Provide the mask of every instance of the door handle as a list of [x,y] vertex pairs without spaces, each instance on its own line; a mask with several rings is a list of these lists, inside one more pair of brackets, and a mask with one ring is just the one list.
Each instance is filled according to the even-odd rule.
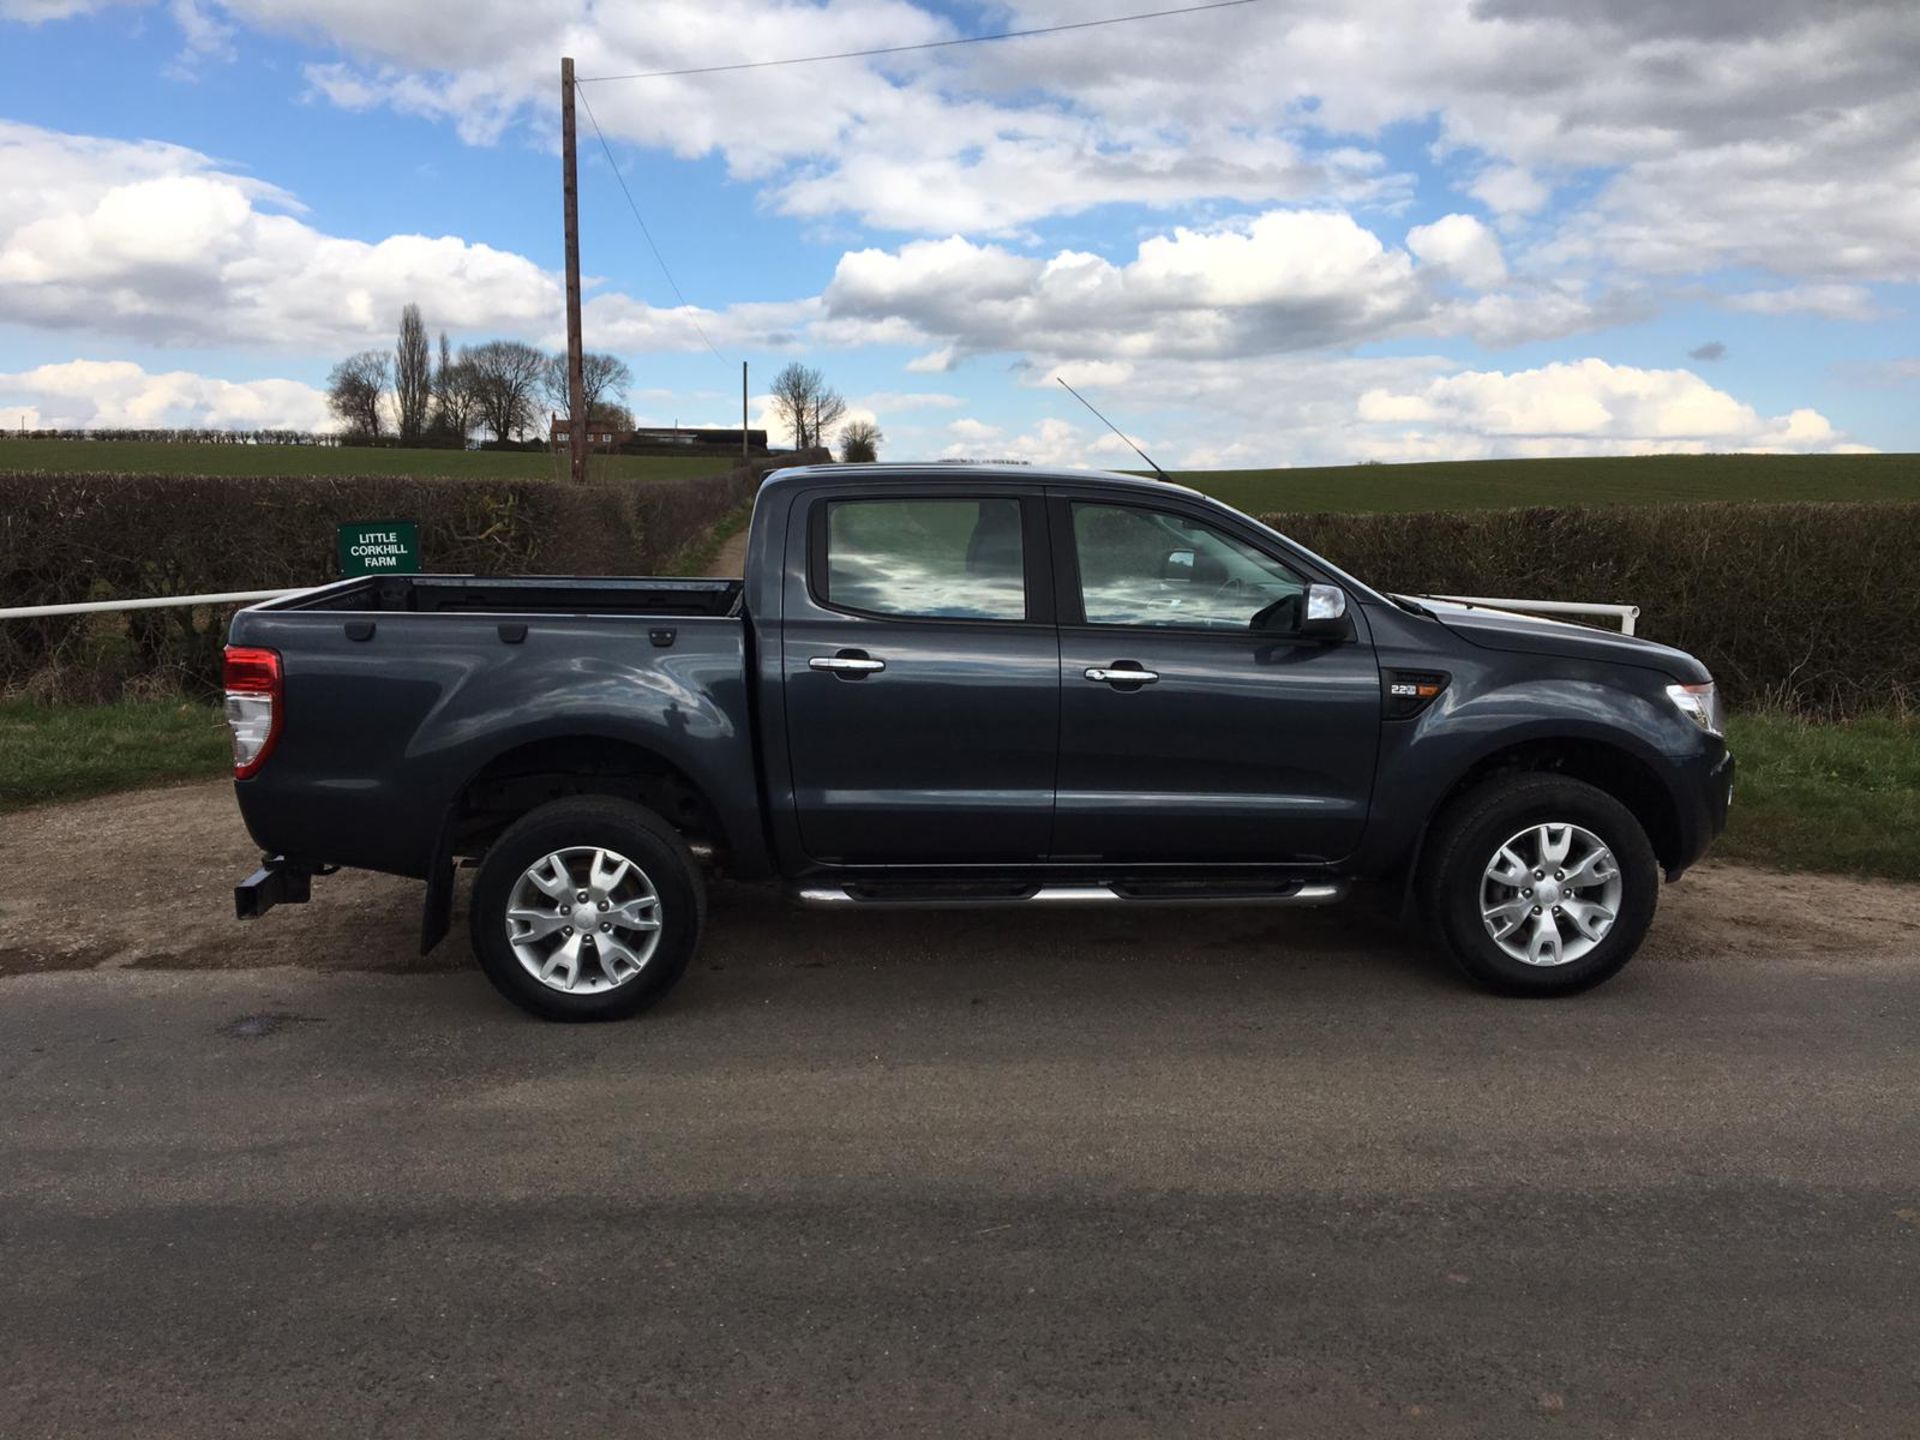
[[862,653],[849,652],[830,656],[816,656],[809,659],[809,667],[813,670],[855,675],[861,675],[884,670],[886,666],[884,660],[870,657]]
[[1087,668],[1084,673],[1086,680],[1114,685],[1127,685],[1142,686],[1157,682],[1160,677],[1158,673],[1138,667],[1115,666],[1110,668],[1104,667]]

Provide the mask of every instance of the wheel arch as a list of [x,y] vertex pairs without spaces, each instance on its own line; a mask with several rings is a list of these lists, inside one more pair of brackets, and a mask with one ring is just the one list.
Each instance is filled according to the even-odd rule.
[[1501,745],[1479,754],[1429,806],[1406,862],[1401,886],[1403,911],[1411,913],[1416,898],[1417,880],[1427,856],[1428,841],[1441,817],[1464,796],[1506,775],[1559,774],[1591,784],[1625,805],[1642,827],[1663,869],[1672,871],[1683,857],[1685,842],[1680,805],[1651,763],[1627,746],[1585,735],[1548,733]]
[[445,836],[450,855],[476,855],[513,822],[546,802],[578,795],[602,795],[643,804],[680,833],[691,849],[725,850],[730,840],[715,801],[692,775],[658,750],[630,739],[593,733],[578,733],[527,739],[499,751],[472,771],[447,803]]

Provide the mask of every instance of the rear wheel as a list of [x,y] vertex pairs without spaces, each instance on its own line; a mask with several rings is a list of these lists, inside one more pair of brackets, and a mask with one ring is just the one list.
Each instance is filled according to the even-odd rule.
[[1658,897],[1659,865],[1642,826],[1627,808],[1601,789],[1563,776],[1526,774],[1493,781],[1463,796],[1441,815],[1430,838],[1423,879],[1425,910],[1443,945],[1468,975],[1491,990],[1520,995],[1562,995],[1584,990],[1614,975],[1636,952],[1652,922]]
[[474,950],[488,978],[509,1000],[544,1018],[573,1021],[615,1019],[637,1013],[662,997],[683,974],[698,944],[704,917],[704,892],[699,873],[678,834],[654,813],[629,802],[603,797],[575,797],[547,804],[518,820],[491,845],[477,875],[472,897],[471,928]]

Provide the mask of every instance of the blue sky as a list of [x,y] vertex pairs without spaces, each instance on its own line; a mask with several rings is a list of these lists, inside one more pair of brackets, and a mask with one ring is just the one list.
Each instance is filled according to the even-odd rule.
[[[890,437],[882,452],[1110,463],[1123,452],[1051,380],[1076,383],[1170,465],[1246,465],[1681,449],[1920,450],[1920,101],[1920,20],[1910,5],[1863,0],[1805,19],[1784,0],[1707,0],[1676,8],[1626,0],[1264,0],[1228,11],[889,59],[585,88],[692,314],[656,266],[582,115],[582,217],[589,345],[629,361],[636,415],[719,424],[738,412],[738,361],[751,363],[756,391],[789,358],[815,364]],[[460,344],[504,334],[552,345],[560,332],[556,61],[570,50],[587,76],[915,42],[1151,9],[1105,0],[939,7],[902,0],[658,0],[646,7],[487,0],[446,8],[338,0],[0,1],[0,422],[324,426],[324,376],[341,354],[386,344],[409,298]]]

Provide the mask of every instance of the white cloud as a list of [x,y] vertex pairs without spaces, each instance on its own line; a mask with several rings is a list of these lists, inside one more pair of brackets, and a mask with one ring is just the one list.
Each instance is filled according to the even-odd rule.
[[1514,165],[1495,165],[1484,169],[1467,187],[1467,191],[1504,221],[1513,221],[1541,210],[1552,196],[1552,187],[1539,179],[1526,167]]
[[[175,345],[248,346],[307,354],[389,344],[403,304],[419,303],[431,327],[462,335],[509,335],[556,347],[563,341],[563,294],[559,277],[519,254],[453,236],[395,235],[373,242],[328,235],[305,221],[295,198],[268,182],[228,171],[200,152],[155,142],[126,142],[63,134],[0,120],[0,313],[13,323]],[[707,344],[770,350],[794,347],[806,336],[825,344],[871,343],[885,336],[873,325],[812,333],[823,312],[818,299],[737,305],[722,311],[652,306],[620,293],[596,295],[585,308],[597,349],[702,351]]]
[[[1144,360],[1101,393],[1100,406],[1163,464],[1185,468],[1260,468],[1351,463],[1356,461],[1756,450],[1847,452],[1858,448],[1812,408],[1770,417],[1687,371],[1642,369],[1590,360],[1510,372],[1473,370],[1443,356],[1354,357],[1279,355],[1243,360]],[[930,455],[1025,458],[1039,463],[1139,467],[1139,460],[1060,393],[1049,424],[1015,435],[970,416],[916,451]]]
[[1346,346],[1394,336],[1469,334],[1493,346],[1562,335],[1629,313],[1626,299],[1590,300],[1577,285],[1520,284],[1468,298],[1450,295],[1455,283],[1478,289],[1503,283],[1507,275],[1497,239],[1482,222],[1460,214],[1414,230],[1408,239],[1425,264],[1340,212],[1278,210],[1201,229],[1182,227],[1141,240],[1132,261],[1120,264],[1091,253],[1066,249],[1044,258],[958,236],[909,242],[895,250],[865,249],[844,254],[823,297],[828,324],[883,324],[933,348],[907,365],[914,374],[946,371],[971,354],[1018,351],[1058,362],[1117,364],[1144,357],[1224,357]]
[[1407,458],[1443,454],[1535,455],[1709,451],[1828,451],[1846,447],[1845,438],[1818,412],[1804,408],[1770,419],[1688,371],[1643,369],[1590,359],[1515,372],[1465,371],[1438,377],[1413,392],[1376,389],[1361,396],[1355,417],[1375,430],[1357,439],[1353,450],[1363,458]]
[[1868,321],[1881,317],[1872,293],[1863,286],[1840,283],[1802,285],[1771,290],[1745,292],[1727,295],[1723,301],[1729,308],[1766,315],[1805,313],[1836,319]]
[[[688,158],[715,154],[786,214],[851,216],[915,233],[998,232],[1101,203],[1395,203],[1410,192],[1369,141],[1392,125],[1434,125],[1437,156],[1461,169],[1460,184],[1507,225],[1541,213],[1557,177],[1603,180],[1596,199],[1559,228],[1565,258],[1664,273],[1705,273],[1740,262],[1794,275],[1894,281],[1920,273],[1920,89],[1920,11],[1908,0],[1688,0],[1297,0],[1052,38],[816,66],[590,85],[585,93],[612,136]],[[468,0],[458,5],[397,5],[365,0],[180,0],[197,21],[301,37],[324,51],[306,73],[316,95],[355,109],[379,104],[445,121],[474,143],[492,143],[516,125],[551,143],[554,53],[574,53],[585,76],[602,76],[951,38],[970,25],[908,0],[653,0],[646,6],[593,5],[589,0]],[[1016,27],[1109,14],[1096,0],[1014,0],[992,19]],[[96,8],[92,0],[0,0],[6,14],[41,20]]]
[[323,392],[304,383],[285,379],[230,381],[179,370],[152,374],[133,362],[78,359],[0,376],[0,414],[10,419],[23,410],[32,417],[27,424],[55,428],[172,428],[329,430],[335,427]]
[[294,216],[284,191],[221,169],[205,155],[173,146],[101,140],[0,123],[0,312],[19,324],[134,336],[159,343],[333,348],[387,340],[404,302],[418,301],[437,327],[530,334],[550,327],[562,307],[556,278],[521,256],[450,236],[394,235],[374,244],[327,235]]
[[1407,234],[1407,248],[1426,265],[1477,290],[1488,290],[1503,284],[1507,278],[1507,268],[1499,240],[1490,229],[1476,218],[1463,214],[1450,214],[1430,224],[1414,227]]
[[966,403],[961,396],[939,392],[895,392],[881,391],[865,396],[858,403],[872,413],[891,412],[908,412],[926,409],[951,409],[960,407]]

